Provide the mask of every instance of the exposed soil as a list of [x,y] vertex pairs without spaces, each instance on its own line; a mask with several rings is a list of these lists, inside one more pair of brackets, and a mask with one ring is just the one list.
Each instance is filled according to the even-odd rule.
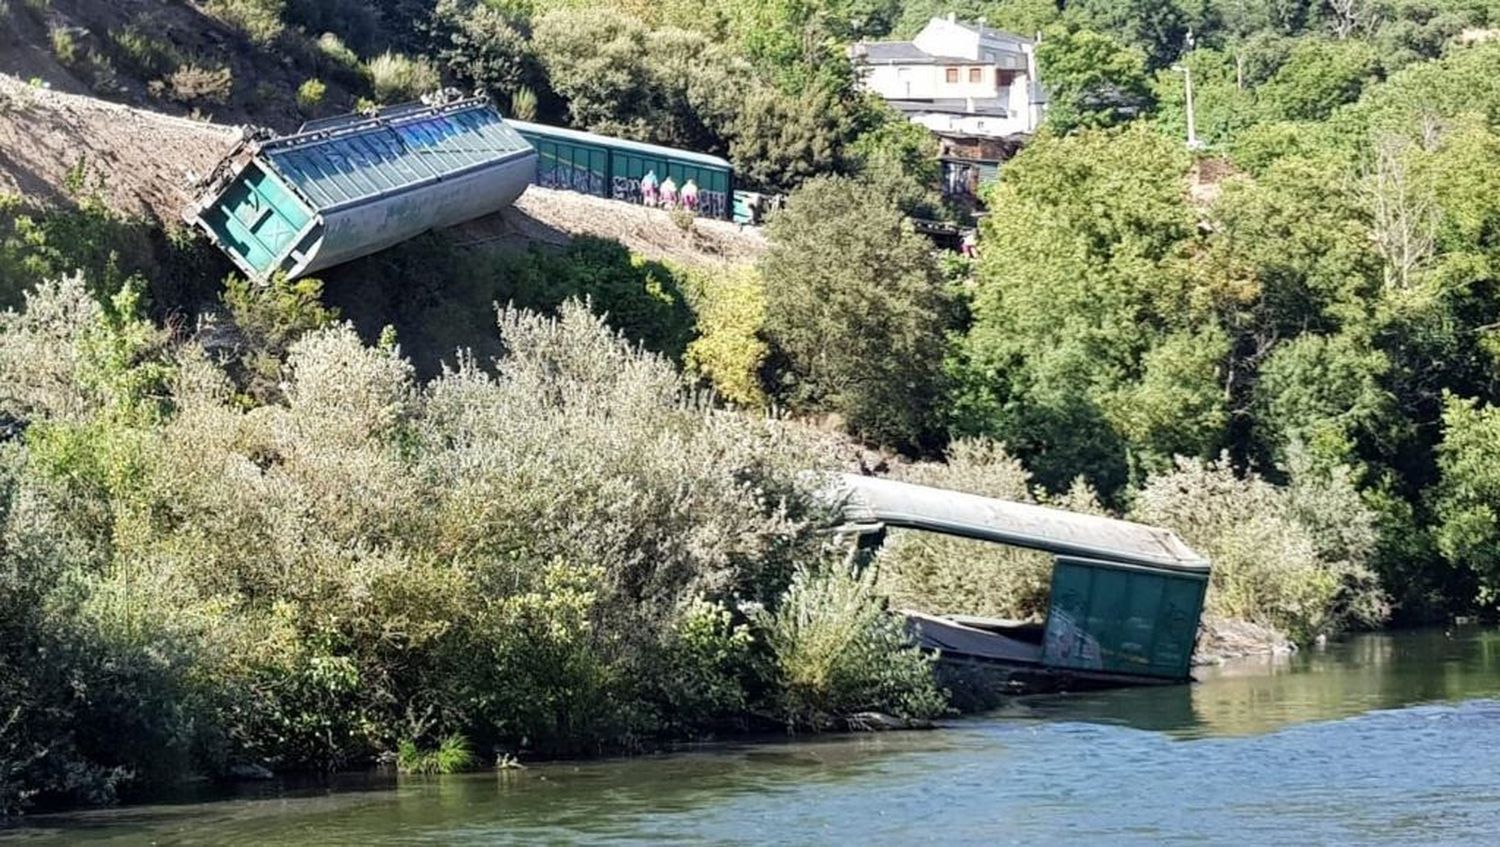
[[189,187],[193,177],[208,173],[242,135],[240,129],[125,106],[85,96],[33,87],[17,78],[0,74],[0,192],[20,195],[36,202],[51,204],[72,202],[69,185],[86,192],[96,192],[116,211],[176,222],[190,199]]
[[511,209],[459,226],[454,230],[462,246],[543,244],[564,245],[575,236],[586,235],[618,241],[634,253],[649,259],[710,268],[754,262],[764,251],[767,243],[760,230],[723,221],[698,218],[686,230],[666,211],[576,193],[530,186]]

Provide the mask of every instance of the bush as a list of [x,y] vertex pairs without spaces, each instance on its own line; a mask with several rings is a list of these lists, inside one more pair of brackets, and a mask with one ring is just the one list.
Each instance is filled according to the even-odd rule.
[[907,718],[930,718],[945,709],[944,698],[932,678],[931,658],[912,645],[899,619],[888,614],[875,591],[873,573],[855,577],[836,569],[820,570],[799,570],[776,611],[762,613],[761,622],[779,673],[782,692],[781,711],[789,727],[825,727],[831,719],[865,711],[880,711]]
[[233,91],[233,73],[228,67],[208,68],[191,63],[180,66],[163,80],[153,81],[149,87],[153,96],[162,97],[188,105],[224,105],[228,102]]
[[399,744],[397,752],[397,767],[403,773],[423,775],[450,774],[469,769],[473,766],[475,759],[468,741],[463,735],[455,733],[443,738],[437,748],[429,750],[420,749],[413,740],[404,740]]
[[412,58],[397,53],[387,52],[365,63],[365,73],[371,84],[375,101],[382,104],[413,100],[437,90],[441,84],[441,79],[436,68],[423,57]]
[[285,30],[284,17],[287,0],[208,0],[206,5],[210,13],[242,31],[258,44],[269,44]]
[[696,272],[685,275],[685,286],[696,317],[696,337],[686,348],[685,363],[690,370],[707,379],[720,396],[732,402],[751,408],[763,407],[767,401],[760,382],[760,372],[768,353],[767,345],[760,335],[765,322],[766,296],[759,274],[752,268],[737,268],[714,272]]
[[[616,336],[581,304],[564,304],[555,319],[507,309],[500,318],[504,356],[487,369],[468,357],[425,387],[390,342],[366,348],[347,326],[312,328],[327,319],[299,288],[227,294],[245,330],[268,349],[287,344],[274,403],[238,396],[229,375],[193,346],[174,346],[138,317],[128,295],[100,307],[77,279],[33,291],[24,312],[0,317],[0,408],[27,421],[23,463],[9,444],[0,453],[0,692],[23,707],[0,716],[1,790],[7,805],[109,798],[117,786],[251,761],[281,769],[349,767],[391,751],[415,770],[457,768],[459,733],[477,750],[573,752],[632,747],[642,738],[725,726],[780,695],[762,671],[768,650],[733,609],[739,600],[776,609],[798,564],[822,557],[824,513],[802,474],[821,465],[809,444],[782,426],[704,406],[667,361]],[[907,704],[897,687],[917,661],[914,654],[885,669],[839,670],[837,704],[879,700],[914,713],[931,699],[918,691]],[[894,648],[899,631],[869,625],[864,640]],[[879,654],[874,648],[851,646],[848,661]]]
[[[1036,619],[1046,614],[1053,562],[1050,555],[1011,547],[919,531],[895,530],[891,532],[878,560],[879,586],[897,606],[934,614],[971,614],[1016,619]],[[1035,502],[1029,487],[1030,476],[1020,462],[1009,456],[1002,445],[982,440],[960,440],[950,445],[945,463],[918,463],[899,470],[899,477],[907,481],[1017,502]]]
[[332,33],[325,32],[318,40],[318,47],[321,54],[335,66],[349,70],[357,70],[360,66],[358,55],[344,43],[340,37]]
[[1237,478],[1226,461],[1214,463],[1179,458],[1176,471],[1152,476],[1136,497],[1130,513],[1132,519],[1172,529],[1213,564],[1206,611],[1211,615],[1266,624],[1303,643],[1320,634],[1334,635],[1351,626],[1370,626],[1382,622],[1388,613],[1383,593],[1367,564],[1375,543],[1375,519],[1348,478],[1347,469],[1335,469],[1327,477],[1296,473],[1290,487],[1278,488],[1255,474]]
[[125,63],[128,70],[141,77],[154,78],[165,75],[181,64],[181,59],[170,42],[150,34],[140,25],[133,24],[110,32],[110,38],[116,57]]
[[538,116],[538,98],[534,89],[527,86],[521,86],[511,95],[510,106],[511,117],[525,121],[535,121]]
[[79,64],[83,57],[82,50],[79,46],[73,30],[67,27],[53,27],[49,34],[52,52],[59,63],[67,67],[72,67]]
[[322,106],[328,87],[321,81],[315,78],[304,81],[298,89],[296,97],[299,108],[306,114],[313,114]]

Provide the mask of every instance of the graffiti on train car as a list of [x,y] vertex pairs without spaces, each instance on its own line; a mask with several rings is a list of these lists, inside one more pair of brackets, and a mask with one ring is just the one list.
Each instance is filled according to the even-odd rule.
[[723,192],[709,191],[700,191],[698,211],[701,215],[718,218],[728,218],[729,204],[728,195]]
[[539,167],[537,182],[541,187],[570,190],[604,197],[604,180],[603,175],[584,168],[562,164],[557,164],[550,167]]

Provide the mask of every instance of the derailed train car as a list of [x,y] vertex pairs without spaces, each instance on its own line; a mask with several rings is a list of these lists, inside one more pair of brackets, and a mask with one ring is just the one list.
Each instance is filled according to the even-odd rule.
[[432,230],[456,225],[506,208],[525,190],[535,171],[536,151],[484,100],[478,98],[388,107],[372,114],[355,114],[310,123],[291,136],[248,139],[226,158],[200,188],[198,199],[183,215],[189,223],[202,229],[251,279],[265,279],[279,272],[294,278],[373,253]]

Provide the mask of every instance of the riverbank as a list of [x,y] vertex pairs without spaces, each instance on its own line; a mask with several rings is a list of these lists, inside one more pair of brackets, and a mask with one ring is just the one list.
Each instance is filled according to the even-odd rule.
[[[179,795],[171,802],[29,818],[0,836],[33,847],[84,844],[356,843],[380,847],[417,841],[494,843],[597,842],[805,843],[810,839],[906,844],[940,829],[951,841],[981,843],[1085,837],[1098,843],[1158,843],[1175,840],[1228,845],[1284,836],[1289,829],[1314,844],[1481,843],[1500,821],[1485,797],[1500,792],[1493,761],[1475,753],[1495,747],[1500,691],[1500,634],[1471,628],[1447,638],[1439,631],[1362,635],[1271,664],[1248,661],[1204,670],[1199,685],[1022,699],[993,714],[947,723],[935,732],[786,739],[696,746],[670,753],[590,762],[533,763],[525,770],[426,778],[374,775],[342,776],[311,784],[275,783],[243,786],[230,795]],[[1098,796],[1124,797],[1129,802],[1099,806]],[[974,791],[974,785],[1009,786],[1007,791]]]

